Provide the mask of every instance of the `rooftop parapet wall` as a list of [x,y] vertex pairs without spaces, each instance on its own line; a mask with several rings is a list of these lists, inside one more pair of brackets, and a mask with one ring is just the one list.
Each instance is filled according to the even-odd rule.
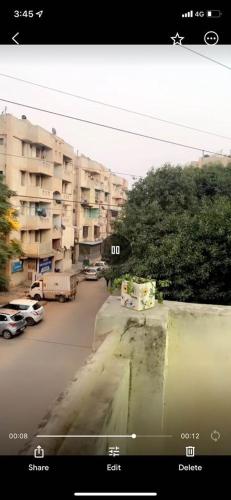
[[[230,435],[229,430],[231,411],[231,307],[166,302],[146,311],[138,312],[120,307],[120,297],[110,296],[99,311],[96,319],[94,345],[95,352],[91,356],[84,367],[79,371],[64,395],[62,395],[41,424],[38,434],[98,435],[137,434],[136,438],[79,438],[47,439],[35,438],[30,445],[29,454],[37,444],[44,445],[47,454],[106,454],[109,446],[119,445],[123,454],[185,454],[185,447],[189,443],[180,439],[180,433],[198,433],[200,437],[196,444],[198,454],[214,453],[223,454],[230,453]],[[210,433],[216,429],[221,432],[222,437],[217,444],[210,439]],[[158,438],[164,434],[170,438]]]

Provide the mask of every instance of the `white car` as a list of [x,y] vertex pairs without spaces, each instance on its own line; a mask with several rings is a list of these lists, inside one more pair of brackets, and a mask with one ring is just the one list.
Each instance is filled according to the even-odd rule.
[[37,301],[28,299],[16,299],[11,301],[7,304],[0,308],[2,309],[4,308],[13,310],[19,312],[25,319],[28,325],[32,326],[42,320],[44,316],[44,309],[42,305]]
[[100,276],[99,268],[97,267],[90,267],[86,269],[85,274],[85,279],[88,280],[98,280]]
[[97,261],[94,265],[94,267],[96,267],[100,269],[101,270],[107,269],[108,267],[107,263],[104,261]]

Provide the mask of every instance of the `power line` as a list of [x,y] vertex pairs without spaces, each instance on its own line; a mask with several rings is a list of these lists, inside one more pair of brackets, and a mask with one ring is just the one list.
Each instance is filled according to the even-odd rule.
[[189,149],[202,152],[203,151],[215,155],[223,157],[230,157],[229,155],[225,155],[221,153],[217,153],[208,149],[204,147],[200,147],[192,146],[165,139],[152,136],[136,132],[126,129],[124,129],[89,120],[84,119],[74,116],[56,112],[41,108],[13,101],[0,98],[0,101],[20,106],[26,108],[31,109],[53,115],[73,120],[111,130],[135,136],[164,143],[186,148]]
[[[231,70],[231,67],[223,63],[212,58],[194,50],[194,49],[188,47],[184,45],[178,45],[181,47],[199,56],[216,64],[225,68],[226,69]],[[227,139],[229,138],[227,137],[226,137]],[[214,133],[213,135],[215,135]],[[222,137],[221,135],[220,137]]]
[[[105,202],[89,202],[85,203],[84,201],[78,200],[73,200],[75,199],[69,200],[61,199],[57,201],[60,201],[61,203],[60,204],[65,202],[65,203],[69,204],[70,203],[85,205],[92,205],[96,205],[100,208],[102,208],[101,205],[104,206],[111,206],[119,208],[123,207],[118,205]],[[14,194],[16,195],[12,195],[12,197],[25,198],[30,198],[31,202],[33,202],[33,200],[31,200],[31,198],[41,200],[45,200],[51,203],[56,200],[52,198],[30,195]],[[58,207],[57,209],[53,207],[53,209],[58,210]]]
[[131,114],[154,120],[168,124],[187,129],[206,134],[225,139],[231,140],[231,137],[226,136],[206,130],[184,124],[170,120],[165,119],[146,113],[141,112],[131,109],[102,101],[91,98],[87,98],[87,97],[76,94],[52,87],[41,84],[17,77],[8,74],[0,73],[0,76],[18,81],[32,85],[41,88],[72,97],[106,107],[114,109],[125,112]]

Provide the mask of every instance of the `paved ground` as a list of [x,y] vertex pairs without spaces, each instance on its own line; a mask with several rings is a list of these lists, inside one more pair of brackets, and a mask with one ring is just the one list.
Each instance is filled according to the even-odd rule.
[[77,369],[82,366],[86,358],[90,354],[93,338],[95,315],[107,296],[105,281],[101,279],[97,282],[81,282],[78,287],[78,294],[75,302],[60,304],[56,302],[48,302],[45,306],[45,320],[34,327],[28,327],[23,335],[8,341],[0,338],[0,454],[8,454],[17,453],[24,445],[26,441],[14,440],[8,440],[9,433],[27,433],[31,436],[36,430],[39,423],[55,399],[66,387],[73,377]]

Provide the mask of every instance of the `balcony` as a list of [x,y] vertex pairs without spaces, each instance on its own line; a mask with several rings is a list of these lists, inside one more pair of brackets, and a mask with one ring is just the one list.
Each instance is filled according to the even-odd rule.
[[63,180],[69,182],[73,182],[73,171],[72,167],[67,167],[63,166],[62,177]]
[[34,242],[30,243],[28,242],[22,243],[22,247],[23,251],[25,254],[25,256],[34,258],[38,257],[43,258],[41,257],[46,257],[54,255],[54,251],[52,250],[51,241],[50,239],[50,241],[41,243],[42,242]]
[[53,249],[54,255],[54,259],[55,261],[62,260],[64,257],[64,253],[63,249]]
[[89,159],[90,158],[85,158],[86,162],[85,161],[85,165],[82,165],[82,168],[87,172],[90,174],[95,175],[101,175],[102,173],[102,171],[98,163],[94,161]]
[[63,142],[62,145],[62,149],[63,155],[64,155],[69,158],[72,159],[74,156],[74,151],[73,146],[72,146],[65,142]]
[[26,142],[30,141],[34,144],[39,144],[37,145],[45,146],[52,150],[53,146],[53,139],[52,134],[43,129],[42,127],[36,126],[31,127],[31,124],[28,128],[27,134],[25,138]]
[[126,200],[124,198],[116,196],[115,195],[112,199],[111,203],[113,204],[111,205],[116,205],[115,209],[117,207],[121,208],[124,205]]
[[90,189],[94,188],[95,185],[93,179],[92,181],[89,177],[82,175],[81,174],[80,184],[81,188],[85,188]]
[[86,174],[85,175],[81,175],[81,177],[80,184],[82,188],[94,189],[98,189],[99,190],[104,191],[104,183],[97,178],[96,176],[91,176],[94,178],[92,178]]
[[113,203],[109,205],[108,208],[109,209],[113,211],[116,211],[118,212],[122,209],[120,208],[122,207],[118,206],[118,203],[111,202]]
[[86,207],[89,206],[94,205],[95,201],[95,193],[93,189],[85,189],[81,188],[80,199],[80,201],[83,206],[85,205]]
[[54,226],[52,230],[52,239],[60,239],[62,235],[62,231],[61,226]]
[[94,183],[96,188],[101,191],[104,191],[104,182],[100,181],[101,180],[96,179]]
[[67,193],[63,193],[62,192],[61,197],[63,201],[67,201],[71,202],[72,200],[72,194]]
[[124,180],[123,178],[116,175],[113,175],[112,173],[111,179],[111,183],[112,181],[113,185],[120,186],[124,185]]
[[30,173],[34,173],[41,174],[49,176],[53,176],[53,164],[44,159],[38,158],[25,158],[24,160],[24,164]]
[[60,150],[58,151],[53,150],[52,153],[53,162],[57,165],[62,165],[63,161],[63,156]]
[[31,230],[46,229],[50,229],[52,224],[51,221],[51,217],[44,217],[37,215],[21,215],[20,218],[21,229],[24,230]]
[[19,186],[17,190],[16,189],[17,193],[18,196],[22,196],[24,195],[29,198],[30,198],[32,202],[34,197],[37,202],[39,197],[40,199],[41,197],[41,201],[48,200],[46,201],[52,200],[53,196],[53,192],[51,189],[47,189],[43,187],[28,184],[24,186]]
[[102,237],[97,238],[95,237],[89,237],[91,236],[86,237],[80,236],[79,239],[79,243],[84,243],[90,245],[94,245],[102,243]]

